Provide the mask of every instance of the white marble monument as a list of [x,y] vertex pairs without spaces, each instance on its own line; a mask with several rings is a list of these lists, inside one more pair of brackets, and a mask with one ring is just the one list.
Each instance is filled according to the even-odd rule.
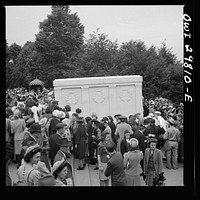
[[57,79],[53,81],[53,83],[55,94],[55,99],[59,101],[59,106],[63,107],[66,105],[70,105],[74,113],[77,108],[81,108],[83,117],[91,116],[92,112],[96,112],[98,115],[98,120],[102,119],[102,117],[110,115],[113,117],[116,114],[122,114],[128,117],[130,114],[141,113],[143,117],[142,92],[142,76],[136,75],[131,75],[127,76],[115,76],[97,77],[77,78]]

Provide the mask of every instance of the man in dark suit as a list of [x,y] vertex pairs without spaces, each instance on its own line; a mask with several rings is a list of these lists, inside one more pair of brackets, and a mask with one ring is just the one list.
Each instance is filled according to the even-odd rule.
[[64,137],[64,133],[65,131],[64,127],[67,125],[63,123],[58,123],[56,126],[56,130],[57,130],[56,134],[52,134],[49,138],[49,145],[50,149],[49,154],[51,161],[51,165],[53,166],[55,155],[56,157],[57,152],[59,149],[59,147],[57,143],[60,139]]
[[71,142],[66,138],[62,138],[57,142],[57,146],[58,145],[60,150],[58,150],[56,155],[54,159],[54,163],[58,161],[61,161],[63,159],[67,161],[67,164],[68,172],[66,176],[66,178],[71,178],[72,180],[73,185],[74,185],[74,181],[72,168],[73,164],[71,159],[70,158],[70,149],[69,147],[71,146]]
[[107,167],[104,174],[108,177],[109,176],[111,175],[111,185],[114,186],[126,186],[126,176],[124,170],[124,161],[122,156],[120,152],[116,152],[115,150],[115,146],[114,142],[109,142],[106,144],[106,148],[110,155],[110,159],[108,160]]

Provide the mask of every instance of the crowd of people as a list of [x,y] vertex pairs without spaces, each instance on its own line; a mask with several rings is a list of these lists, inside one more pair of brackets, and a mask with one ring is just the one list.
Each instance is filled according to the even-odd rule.
[[[179,164],[184,161],[183,150],[184,141],[183,138],[183,121],[184,107],[182,103],[176,105],[164,98],[157,98],[153,100],[143,100],[143,113],[133,113],[133,115],[125,116],[121,113],[114,116],[105,116],[101,119],[98,118],[98,114],[94,112],[89,116],[83,116],[81,108],[72,111],[70,105],[66,105],[63,109],[59,106],[59,102],[54,99],[54,94],[53,90],[33,91],[28,92],[25,88],[17,88],[10,90],[6,90],[6,185],[11,186],[18,186],[22,185],[35,186],[75,186],[74,181],[71,157],[78,159],[80,164],[76,170],[84,170],[87,164],[94,165],[94,170],[99,170],[99,180],[100,186],[107,186],[110,184],[113,186],[141,186],[141,175],[147,186],[160,185],[164,182],[157,178],[163,176],[163,160],[166,159],[166,168],[171,169],[177,169]],[[18,180],[12,180],[9,174],[8,166],[11,162],[16,163]],[[155,183],[156,177],[158,181]]]

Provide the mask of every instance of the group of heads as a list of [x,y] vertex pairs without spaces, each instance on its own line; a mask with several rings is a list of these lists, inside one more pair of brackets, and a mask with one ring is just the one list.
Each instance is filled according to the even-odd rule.
[[[55,179],[59,176],[62,181],[63,178],[63,180],[65,179],[68,172],[68,166],[67,168],[68,163],[63,158],[63,160],[55,162],[52,168],[52,172],[39,179],[38,185],[41,186],[51,186],[55,185]],[[40,159],[41,149],[38,144],[34,144],[36,145],[30,145],[32,146],[28,147],[24,155],[24,161],[28,163],[36,164],[38,163]],[[59,141],[59,145],[64,146],[66,146],[64,147],[71,145],[66,141],[63,140],[65,139],[64,137],[62,141]]]
[[[67,162],[64,160],[60,161],[58,161],[54,163],[52,170],[52,172],[43,178],[42,177],[39,181],[39,185],[41,186],[45,186],[54,185],[54,178],[55,180],[58,176],[62,179],[66,178],[66,176],[68,172],[67,166]],[[32,143],[26,150],[24,156],[24,161],[27,163],[37,164],[40,160],[41,152],[42,150],[40,146],[36,143]],[[69,151],[69,147],[71,146],[71,142],[66,138],[61,138],[57,143],[57,144],[60,148],[60,150],[66,153]]]
[[50,174],[46,175],[41,178],[40,179],[38,183],[39,186],[54,186],[56,185],[55,180],[59,177],[60,180],[63,181],[61,180],[66,180],[66,179],[68,172],[68,162],[66,160],[62,159],[62,160],[55,162],[52,168],[52,172]]

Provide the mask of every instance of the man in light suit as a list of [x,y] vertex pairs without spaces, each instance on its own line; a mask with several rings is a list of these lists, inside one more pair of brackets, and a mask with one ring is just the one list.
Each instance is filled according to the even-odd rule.
[[114,186],[126,186],[126,177],[124,169],[124,161],[122,156],[120,152],[116,152],[115,149],[115,144],[112,142],[108,142],[106,146],[106,148],[110,155],[110,159],[108,160],[107,167],[105,172],[105,176],[107,176],[107,177],[111,175],[111,185]]

